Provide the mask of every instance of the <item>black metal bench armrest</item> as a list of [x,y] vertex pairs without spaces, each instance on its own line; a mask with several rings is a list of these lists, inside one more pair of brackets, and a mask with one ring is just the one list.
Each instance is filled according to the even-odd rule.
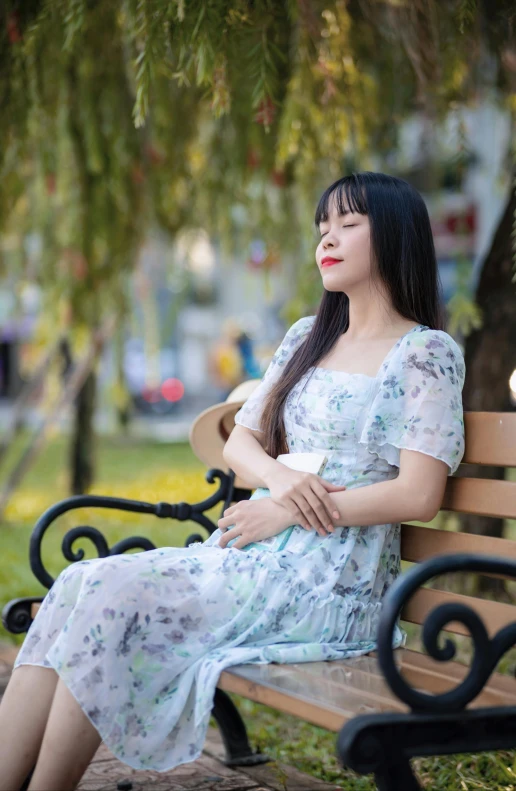
[[441,694],[433,695],[413,688],[402,676],[396,664],[393,643],[394,630],[403,608],[414,592],[431,579],[444,573],[462,571],[501,575],[516,579],[516,563],[502,558],[463,553],[437,556],[416,565],[397,579],[384,597],[377,639],[378,660],[386,681],[396,696],[411,708],[411,714],[383,713],[357,716],[343,726],[339,734],[337,748],[340,762],[363,774],[374,772],[378,788],[382,790],[402,788],[406,791],[415,791],[420,788],[408,761],[414,757],[510,748],[516,747],[516,706],[505,706],[466,710],[466,706],[479,695],[503,655],[516,644],[516,623],[510,623],[490,638],[484,622],[472,608],[459,602],[439,605],[430,612],[422,626],[422,642],[429,655],[440,662],[452,661],[456,652],[455,644],[448,638],[441,648],[438,643],[440,633],[447,624],[457,620],[469,630],[473,645],[473,657],[468,674],[456,687]]
[[[249,498],[251,491],[235,488],[233,484],[235,475],[232,471],[228,474],[218,469],[210,469],[206,474],[205,478],[208,483],[213,483],[217,477],[220,483],[216,491],[203,501],[193,504],[182,502],[175,504],[164,502],[154,504],[136,500],[96,495],[76,495],[58,502],[46,510],[34,526],[30,539],[29,558],[31,568],[36,578],[49,590],[55,581],[44,567],[41,558],[41,546],[44,535],[52,523],[60,516],[68,511],[84,508],[104,508],[150,515],[163,519],[172,519],[183,522],[190,520],[205,528],[211,535],[218,527],[204,513],[223,501],[222,513],[233,501]],[[102,533],[94,527],[84,525],[70,529],[63,538],[62,549],[64,557],[71,562],[83,560],[84,550],[74,552],[72,548],[74,541],[81,536],[91,540],[96,548],[100,558],[125,552],[131,549],[153,550],[157,548],[149,539],[139,536],[124,539],[110,547]],[[204,541],[203,537],[198,534],[188,536],[185,546],[195,541]]]
[[416,565],[398,578],[384,598],[378,633],[378,660],[384,676],[392,691],[414,711],[450,713],[460,711],[479,694],[505,652],[516,644],[516,622],[506,626],[490,639],[483,621],[471,607],[457,602],[442,604],[430,612],[422,626],[422,642],[429,655],[441,662],[452,660],[456,652],[454,643],[448,638],[441,649],[438,644],[438,639],[443,627],[454,621],[464,624],[470,633],[473,644],[473,657],[469,674],[456,688],[440,695],[431,695],[414,689],[403,679],[396,664],[392,645],[395,626],[403,608],[415,591],[432,578],[451,572],[463,571],[490,574],[499,574],[516,579],[516,563],[502,558],[463,553],[437,556]]
[[[205,480],[209,483],[219,480],[217,491],[203,501],[193,504],[182,502],[175,504],[164,502],[154,504],[136,500],[115,497],[92,495],[77,495],[58,502],[46,510],[34,526],[30,539],[29,560],[32,571],[41,584],[50,590],[55,581],[43,565],[41,554],[42,541],[46,532],[56,519],[66,512],[82,508],[104,508],[150,515],[163,519],[174,519],[178,521],[193,521],[206,529],[210,535],[218,528],[204,513],[222,501],[221,515],[234,502],[249,499],[252,490],[234,487],[235,474],[231,469],[228,473],[216,468],[206,471]],[[123,553],[131,549],[152,550],[157,548],[148,538],[140,536],[128,537],[109,547],[107,540],[99,530],[89,525],[82,525],[69,530],[62,539],[62,551],[65,558],[71,562],[81,561],[84,557],[84,550],[73,551],[73,544],[76,539],[85,537],[92,541],[100,558]],[[43,597],[27,597],[13,600],[5,605],[2,612],[2,622],[7,630],[16,633],[27,631],[32,621],[32,605],[43,601]],[[204,538],[198,532],[187,536],[185,547],[196,541],[203,542]]]

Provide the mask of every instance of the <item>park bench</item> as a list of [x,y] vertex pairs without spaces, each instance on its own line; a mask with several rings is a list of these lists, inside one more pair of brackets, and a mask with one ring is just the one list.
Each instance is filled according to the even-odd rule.
[[[493,672],[501,656],[516,643],[516,608],[510,604],[430,587],[425,583],[448,572],[473,572],[508,579],[516,579],[516,541],[406,524],[402,526],[402,559],[414,564],[397,579],[384,600],[376,652],[356,659],[292,664],[238,665],[224,670],[220,675],[212,713],[224,740],[227,766],[252,765],[270,760],[266,754],[252,751],[243,722],[228,693],[235,693],[338,733],[336,745],[339,760],[361,774],[374,773],[379,790],[414,791],[420,787],[410,766],[410,758],[516,747],[516,683],[511,676]],[[457,473],[448,479],[441,510],[516,519],[516,482],[467,477],[467,464],[501,467],[516,467],[516,413],[465,412],[466,451]],[[249,497],[252,490],[234,487],[235,473],[212,469],[205,474],[208,483],[220,482],[217,491],[200,503],[154,504],[103,496],[77,496],[61,501],[46,511],[35,526],[30,539],[30,564],[36,578],[49,590],[54,581],[41,562],[41,543],[46,530],[64,512],[83,507],[119,509],[183,521],[192,520],[211,533],[218,527],[204,513],[223,502],[221,515],[230,504]],[[72,544],[78,537],[89,537],[101,558],[134,549],[157,549],[148,538],[128,537],[110,547],[101,532],[90,526],[72,528],[63,538],[63,555],[71,562],[82,560],[83,550],[73,553]],[[9,601],[2,611],[3,625],[12,633],[27,632],[43,597],[28,597]],[[427,653],[405,648],[392,650],[392,635],[398,615],[402,622],[422,625],[421,637]],[[469,668],[455,660],[452,642],[440,646],[441,631],[472,636],[473,657]],[[191,534],[184,544],[204,540],[201,535]]]

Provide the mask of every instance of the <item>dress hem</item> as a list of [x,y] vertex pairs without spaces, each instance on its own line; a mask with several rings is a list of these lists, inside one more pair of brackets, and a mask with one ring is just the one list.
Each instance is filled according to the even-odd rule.
[[[123,763],[138,771],[155,771],[161,773],[168,772],[181,765],[193,762],[199,758],[203,751],[205,739],[201,748],[199,748],[193,756],[183,760],[173,763],[169,766],[161,769],[148,764],[144,765],[140,763],[137,764],[117,753],[99,728],[92,720],[88,714],[73,688],[55,666],[52,667],[66,686],[74,698],[88,720],[101,738],[102,742],[111,753],[116,758]],[[24,663],[28,665],[34,663]]]

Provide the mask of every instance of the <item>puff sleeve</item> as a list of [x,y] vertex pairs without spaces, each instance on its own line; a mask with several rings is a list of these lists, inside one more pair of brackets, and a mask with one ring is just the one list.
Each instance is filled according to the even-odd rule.
[[302,317],[290,327],[280,345],[276,350],[267,369],[262,378],[260,383],[251,394],[234,417],[235,423],[257,431],[261,431],[261,415],[266,397],[283,372],[286,364],[300,346],[309,333],[315,320],[315,316]]
[[400,448],[421,452],[443,461],[450,467],[448,477],[456,471],[463,457],[465,446],[462,397],[465,374],[464,358],[458,345],[450,335],[444,331],[427,328],[421,332],[407,336],[395,350],[381,376],[379,387],[370,408],[358,442],[367,446],[368,450],[382,458],[392,465],[400,467]]

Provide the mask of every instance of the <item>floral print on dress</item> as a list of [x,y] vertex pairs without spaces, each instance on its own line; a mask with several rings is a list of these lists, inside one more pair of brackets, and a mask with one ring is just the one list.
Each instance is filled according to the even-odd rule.
[[380,384],[370,409],[370,414],[359,440],[367,446],[369,450],[399,468],[401,448],[422,452],[443,461],[449,466],[449,476],[457,470],[465,450],[462,393],[465,377],[465,366],[463,356],[457,344],[446,332],[425,328],[424,331],[407,334],[391,356],[387,373],[381,377]]
[[[374,651],[383,596],[400,572],[400,523],[363,526],[347,525],[324,537],[299,525],[288,526],[280,542],[260,541],[241,550],[217,545],[223,533],[218,529],[204,542],[76,562],[62,571],[44,599],[13,665],[31,664],[55,669],[113,754],[132,768],[165,771],[196,759],[202,753],[219,675],[226,667],[246,663],[291,663],[345,659]],[[391,479],[398,474],[400,447],[408,447],[443,459],[454,472],[464,453],[461,394],[465,369],[460,349],[448,334],[419,325],[400,339],[386,357],[376,378],[313,367],[292,389],[283,414],[290,451],[324,451],[329,460],[322,477],[351,489]],[[300,319],[288,331],[259,385],[237,414],[235,421],[259,430],[263,399],[313,325],[314,316]],[[397,626],[393,644],[404,644],[404,632]],[[250,499],[271,495],[268,489],[258,488]]]

